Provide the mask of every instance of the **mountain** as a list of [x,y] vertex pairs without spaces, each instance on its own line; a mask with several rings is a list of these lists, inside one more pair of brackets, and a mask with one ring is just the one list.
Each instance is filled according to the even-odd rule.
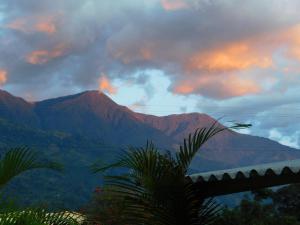
[[161,144],[168,144],[169,142],[164,133],[144,123],[142,123],[135,117],[135,113],[131,111],[126,107],[118,105],[105,95],[96,91],[88,91],[80,94],[37,102],[34,107],[34,111],[38,117],[40,122],[40,128],[44,130],[57,130],[78,135],[82,135],[94,139],[114,143],[115,145],[144,144],[148,139],[155,140]]
[[[227,164],[227,167],[240,166],[263,163],[299,158],[299,152],[293,149],[266,138],[249,135],[241,134],[234,132],[225,131],[212,139],[205,147],[199,155],[202,159],[211,160],[217,163],[223,163]],[[140,114],[136,114],[139,119],[145,123],[161,131],[166,134],[174,140],[173,143],[179,143],[186,137],[200,127],[209,127],[216,120],[206,114],[194,113],[188,113],[190,114],[185,114],[162,116],[161,117],[150,115]]]
[[[148,140],[153,142],[162,149],[176,150],[183,139],[200,127],[207,127],[216,121],[207,114],[194,113],[164,116],[161,117],[136,113],[125,107],[117,104],[104,94],[97,91],[88,91],[74,95],[30,103],[21,98],[12,95],[4,91],[0,91],[0,148],[2,152],[12,146],[25,145],[42,152],[45,156],[64,163],[67,171],[62,175],[47,171],[30,173],[18,178],[9,185],[6,191],[13,196],[21,199],[23,204],[42,202],[47,204],[47,199],[51,199],[51,207],[66,207],[71,208],[78,207],[88,200],[94,188],[101,183],[101,177],[91,174],[88,168],[95,160],[100,159],[104,162],[111,161],[119,154],[120,150],[125,148],[129,145],[140,146],[144,145]],[[193,163],[191,170],[196,172],[214,169],[220,169],[253,164],[283,160],[300,158],[300,151],[285,146],[265,138],[226,131],[209,141],[199,153]]]
[[32,126],[37,126],[37,118],[33,111],[34,105],[25,101],[24,99],[17,97],[16,97],[5,91],[1,90],[0,91],[0,118],[5,119],[16,122],[16,123],[25,124],[29,124]]

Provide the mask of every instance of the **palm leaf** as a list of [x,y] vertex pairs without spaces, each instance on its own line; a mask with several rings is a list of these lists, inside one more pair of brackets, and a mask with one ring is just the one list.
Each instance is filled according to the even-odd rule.
[[44,210],[40,209],[26,209],[28,210],[17,211],[5,213],[0,214],[0,225],[79,225],[79,221],[82,221],[83,219],[81,216],[77,215],[73,216],[72,214],[64,212],[56,213],[49,213]]
[[218,213],[219,207],[213,200],[207,200],[202,196],[201,189],[195,185],[192,181],[186,178],[188,167],[199,150],[210,138],[225,130],[240,128],[240,124],[236,124],[230,128],[219,126],[217,120],[211,127],[198,129],[185,140],[178,153],[174,156],[170,153],[164,154],[159,151],[152,143],[148,143],[144,148],[132,148],[120,155],[115,163],[108,165],[102,166],[98,164],[93,165],[93,172],[102,172],[112,168],[121,168],[125,169],[122,175],[114,176],[104,175],[106,185],[110,185],[112,195],[126,206],[121,215],[125,218],[126,224],[137,225],[203,225],[211,224],[215,219]]
[[26,171],[34,169],[41,169],[39,168],[49,169],[53,170],[60,171],[62,170],[62,166],[60,164],[53,162],[44,162],[42,161],[37,153],[32,151],[27,148],[16,148],[9,150],[0,161],[0,188],[2,187],[14,177]]
[[188,138],[184,139],[183,143],[180,147],[179,151],[176,155],[176,159],[181,168],[185,171],[183,172],[186,173],[190,164],[197,153],[203,145],[213,137],[218,134],[222,132],[227,130],[227,131],[244,129],[248,128],[252,125],[250,124],[236,123],[235,124],[229,127],[222,126],[218,124],[218,120],[216,120],[209,128],[205,128],[197,129],[193,134],[189,134]]

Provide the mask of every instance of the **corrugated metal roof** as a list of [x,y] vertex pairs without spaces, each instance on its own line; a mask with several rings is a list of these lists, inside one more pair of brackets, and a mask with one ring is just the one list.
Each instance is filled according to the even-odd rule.
[[277,175],[280,175],[284,170],[288,170],[288,169],[293,173],[297,174],[296,173],[300,172],[300,160],[288,160],[290,161],[285,161],[273,163],[262,164],[236,168],[224,170],[212,171],[190,175],[189,177],[195,182],[202,182],[200,181],[208,182],[209,180],[236,179],[237,177],[244,176],[245,178],[249,178],[252,173],[252,176],[263,176],[267,174],[265,173],[272,173],[272,172]]
[[203,188],[204,195],[210,196],[208,197],[214,196],[239,192],[251,190],[260,188],[269,187],[286,184],[292,183],[296,183],[300,182],[300,159],[298,160],[293,160],[271,163],[236,168],[223,170],[212,171],[195,174],[188,176],[194,183],[199,184],[199,188]]

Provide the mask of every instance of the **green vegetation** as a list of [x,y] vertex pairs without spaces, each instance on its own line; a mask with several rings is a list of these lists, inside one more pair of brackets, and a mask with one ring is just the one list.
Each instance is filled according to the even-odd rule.
[[87,215],[86,222],[88,225],[92,224],[113,225],[117,225],[128,224],[124,215],[124,211],[126,207],[124,199],[116,198],[114,194],[111,190],[107,189],[102,189],[98,186],[95,190],[91,203],[88,205],[84,211],[84,214]]
[[[15,177],[27,171],[38,169],[48,169],[52,170],[61,171],[63,167],[59,164],[54,162],[43,162],[37,153],[30,150],[26,148],[17,148],[9,150],[1,159],[0,162],[0,190],[10,181]],[[64,213],[49,213],[44,210],[28,209],[24,209],[18,210],[14,208],[13,204],[6,204],[9,203],[6,199],[1,199],[1,203],[0,224],[7,225],[42,225],[40,224],[48,225],[52,224],[61,225],[69,225],[78,224],[74,219]]]
[[[115,163],[104,165],[102,158],[101,163],[96,163],[91,167],[94,173],[104,172],[105,184],[103,189],[99,187],[95,189],[93,201],[79,214],[70,213],[63,210],[56,212],[43,209],[39,207],[17,207],[5,198],[1,198],[0,217],[0,225],[77,225],[81,224],[88,225],[100,224],[105,225],[209,225],[300,225],[300,185],[292,185],[283,187],[274,191],[267,189],[253,192],[253,198],[246,198],[242,200],[239,206],[231,209],[223,208],[212,199],[205,199],[202,195],[201,190],[190,180],[186,178],[191,164],[196,154],[208,140],[219,133],[229,128],[216,126],[214,123],[210,128],[204,128],[197,130],[187,138],[175,153],[159,150],[151,143],[147,143],[145,147],[138,148],[132,147],[120,154]],[[61,164],[44,160],[38,153],[25,148],[14,148],[6,152],[0,160],[0,188],[3,197],[8,194],[3,191],[11,180],[27,171],[38,169],[47,169],[51,171],[62,171]],[[70,138],[64,134],[54,134],[61,139]],[[236,129],[243,128],[241,124],[236,124],[230,128]],[[74,191],[70,196],[76,195]]]
[[286,186],[275,191],[268,189],[253,192],[255,198],[251,199],[248,197],[241,201],[240,205],[232,209],[227,208],[223,210],[218,220],[213,225],[300,225],[300,218],[299,214],[300,206],[300,185],[298,184]]
[[[300,225],[300,218],[299,214],[300,206],[300,184],[294,184],[292,185],[285,186],[275,191],[268,189],[253,191],[252,195],[247,195],[236,208],[221,208],[212,225]],[[127,224],[126,219],[123,215],[125,208],[124,201],[116,200],[110,190],[96,188],[93,200],[85,212],[90,220],[91,221],[101,221],[101,224],[106,225],[112,225]]]
[[5,185],[13,178],[20,174],[25,172],[29,170],[37,169],[41,169],[41,168],[61,171],[62,170],[62,166],[60,164],[52,162],[41,162],[37,153],[33,152],[26,148],[16,148],[8,151],[0,161],[0,190]]
[[[79,222],[77,220],[77,218],[69,214],[64,212],[56,213],[50,213],[45,210],[37,209],[25,209],[27,210],[16,211],[4,213],[0,214],[0,224],[3,225],[79,225]],[[80,219],[79,215],[78,219]]]
[[[96,155],[104,161],[111,161],[114,154],[119,149],[111,147],[108,152],[102,142],[94,140],[90,140],[80,136],[71,135],[67,133],[61,133],[50,131],[45,131],[29,126],[15,124],[0,118],[0,131],[1,135],[0,144],[0,155],[4,155],[8,149],[20,146],[29,146],[34,151],[39,153],[43,162],[47,162],[48,158],[65,165],[64,173],[60,173],[50,170],[37,170],[22,174],[5,186],[3,190],[6,196],[10,196],[15,199],[16,203],[22,206],[33,205],[42,205],[48,208],[58,210],[67,208],[73,210],[78,209],[86,202],[90,199],[93,188],[101,183],[99,177],[92,175],[89,169],[89,165],[94,161]],[[80,195],[74,195],[74,192],[80,192]],[[87,180],[89,182],[82,183]]]
[[[124,221],[124,224],[174,225],[211,224],[215,219],[219,208],[213,200],[205,200],[201,194],[201,190],[190,180],[186,178],[191,163],[199,149],[212,137],[221,132],[228,129],[224,127],[218,127],[214,124],[209,128],[204,128],[197,130],[193,135],[189,135],[189,138],[184,140],[183,144],[177,152],[173,156],[170,152],[162,153],[152,143],[148,143],[144,148],[135,148],[131,147],[128,151],[124,152],[115,163],[105,166],[97,164],[93,166],[93,172],[102,172],[112,168],[121,168],[127,172],[120,175],[105,175],[106,185],[110,188],[107,189],[108,195],[113,196],[114,201],[121,202],[124,207],[120,209],[122,213],[114,215],[117,217],[121,216],[120,220]],[[98,222],[103,225],[105,221],[100,218]],[[238,128],[241,126],[234,126],[230,128]],[[93,219],[98,216],[92,215]]]

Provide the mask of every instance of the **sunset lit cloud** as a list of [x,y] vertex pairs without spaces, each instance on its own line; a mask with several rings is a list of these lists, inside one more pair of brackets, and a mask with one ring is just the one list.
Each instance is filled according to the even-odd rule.
[[53,34],[57,31],[57,27],[55,23],[57,17],[53,16],[39,16],[41,15],[34,17],[30,17],[18,18],[8,23],[5,27],[9,29],[20,31],[25,33],[29,33],[38,32],[49,34]]
[[104,92],[112,95],[117,93],[117,88],[112,85],[110,81],[106,75],[102,74],[100,78],[99,79],[99,84],[98,89],[100,92]]
[[[153,44],[145,43],[133,43],[134,46],[128,45],[123,48],[124,47],[118,47],[114,42],[112,43],[109,42],[107,47],[110,54],[116,59],[121,61],[125,64],[129,64],[144,61],[150,61],[153,59],[154,55],[154,48]],[[136,46],[136,44],[138,44],[141,46]]]
[[0,86],[1,86],[5,84],[7,80],[7,71],[3,69],[0,69]]
[[50,50],[37,50],[30,53],[26,56],[26,60],[28,63],[35,64],[42,64],[46,63],[52,59],[62,56],[65,52],[66,50],[66,46],[64,45],[58,45],[53,49],[49,51]]
[[186,1],[184,0],[161,0],[161,4],[164,9],[168,11],[183,9],[188,7],[188,5]]
[[292,28],[287,29],[282,32],[280,40],[282,45],[285,45],[287,49],[287,56],[293,59],[300,61],[300,23],[296,25],[291,27]]
[[7,28],[20,31],[25,32],[27,32],[26,24],[27,22],[25,20],[21,19],[17,19],[13,21],[6,25],[6,29]]
[[45,20],[47,21],[42,21],[35,24],[35,28],[37,31],[46,33],[51,34],[55,33],[57,29],[54,23],[50,20]]
[[262,90],[259,84],[252,80],[244,78],[239,78],[241,77],[235,75],[219,76],[212,76],[208,75],[206,76],[199,76],[196,78],[189,80],[185,80],[181,83],[177,85],[173,88],[174,93],[179,94],[189,94],[198,93],[206,95],[218,99],[222,99],[231,97],[235,97],[259,93]]
[[236,44],[228,44],[230,45],[219,49],[197,53],[190,58],[186,66],[187,70],[199,70],[211,72],[227,72],[239,70],[245,70],[251,68],[251,67],[266,68],[270,67],[272,64],[272,59],[270,55],[258,52],[250,45],[242,43],[238,43]]
[[[35,5],[34,0],[30,0],[35,7],[40,7],[39,12],[32,12],[26,7],[27,13],[14,15],[7,19],[6,23],[9,28],[31,34],[26,41],[21,33],[13,32],[9,35],[23,39],[12,38],[7,40],[14,41],[25,57],[25,62],[40,66],[41,71],[50,71],[56,74],[57,67],[48,63],[54,59],[59,59],[61,74],[72,74],[70,83],[74,82],[78,85],[92,85],[92,81],[97,79],[102,70],[107,72],[107,81],[111,79],[110,74],[125,80],[130,78],[135,73],[150,70],[161,70],[170,80],[169,91],[185,96],[192,95],[199,95],[210,98],[223,99],[262,93],[273,88],[277,88],[276,84],[286,77],[293,77],[290,71],[297,71],[297,66],[291,63],[300,59],[300,35],[299,14],[293,10],[298,3],[289,4],[275,3],[271,7],[264,1],[258,6],[251,1],[247,1],[239,7],[239,11],[233,10],[235,2],[184,0],[155,0],[151,4],[144,1],[121,1],[118,7],[114,7],[115,3],[105,0],[106,4],[96,3],[89,0],[87,4],[77,2],[78,7],[74,4],[59,4],[59,9],[49,11],[46,6],[53,6],[51,2]],[[221,87],[208,90],[205,86],[212,86],[214,83]],[[226,80],[231,81],[234,91],[229,89]],[[131,14],[124,16],[123,9],[129,9]],[[115,17],[121,19],[119,24],[113,23]],[[109,14],[105,13],[109,7],[115,10]],[[278,71],[284,71],[281,77],[275,76]],[[265,77],[273,82],[266,85]],[[36,40],[29,46],[23,47],[32,40]],[[43,37],[37,33],[52,34]],[[33,75],[39,71],[29,72]],[[286,65],[278,65],[283,61]],[[68,46],[60,43],[69,43]],[[20,70],[24,67],[20,64]]]

